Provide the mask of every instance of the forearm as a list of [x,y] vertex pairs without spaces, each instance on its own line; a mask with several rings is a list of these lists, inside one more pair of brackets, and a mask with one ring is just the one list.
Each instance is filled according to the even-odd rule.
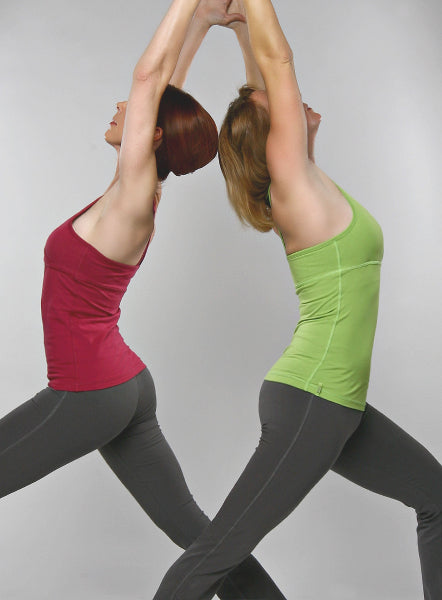
[[210,27],[207,21],[201,19],[195,14],[188,29],[186,37],[174,72],[170,81],[171,84],[180,88],[184,85],[188,71],[195,55],[200,47]]
[[250,42],[247,24],[243,23],[238,23],[234,28],[242,53],[246,71],[246,76],[247,84],[254,89],[263,90],[265,89],[265,83],[258,65],[254,56]]
[[283,32],[272,4],[271,0],[243,0],[245,6],[251,46],[256,60],[261,70],[263,64],[267,61],[291,62],[293,57],[292,52]]
[[144,80],[154,76],[159,87],[165,87],[171,78],[176,66],[192,17],[200,0],[174,0],[151,41],[139,60],[134,70],[134,79]]

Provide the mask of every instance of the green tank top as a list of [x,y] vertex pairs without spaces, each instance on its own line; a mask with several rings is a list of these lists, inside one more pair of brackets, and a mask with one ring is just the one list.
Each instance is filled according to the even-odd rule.
[[337,185],[351,207],[354,214],[350,225],[340,234],[322,243],[293,253],[287,256],[300,304],[300,316],[291,343],[266,375],[266,380],[284,383],[305,390],[325,399],[358,410],[364,411],[369,380],[372,349],[377,321],[380,278],[380,267],[383,255],[383,237],[381,228],[369,212]]

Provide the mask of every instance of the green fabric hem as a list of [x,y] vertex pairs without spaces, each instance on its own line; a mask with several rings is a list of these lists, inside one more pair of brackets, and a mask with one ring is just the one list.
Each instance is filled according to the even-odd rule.
[[364,412],[365,410],[366,402],[356,401],[350,399],[346,400],[341,397],[337,397],[323,389],[323,384],[311,383],[307,385],[305,381],[297,377],[284,372],[272,371],[265,376],[265,380],[279,383],[283,383],[312,393],[317,396],[343,406]]

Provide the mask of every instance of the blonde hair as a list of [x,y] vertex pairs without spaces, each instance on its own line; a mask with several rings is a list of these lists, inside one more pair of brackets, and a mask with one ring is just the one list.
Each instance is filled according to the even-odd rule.
[[266,144],[270,126],[269,116],[265,108],[253,101],[251,94],[256,90],[244,85],[239,91],[239,96],[230,104],[220,131],[219,142],[219,161],[226,183],[228,197],[237,215],[242,223],[249,225],[262,232],[267,232],[274,226],[270,207],[267,200],[269,187],[271,182],[266,161]]

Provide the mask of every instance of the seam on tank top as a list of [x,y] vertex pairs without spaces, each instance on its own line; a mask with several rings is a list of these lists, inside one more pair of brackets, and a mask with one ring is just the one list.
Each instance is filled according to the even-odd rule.
[[45,262],[45,266],[53,270],[64,274],[72,277],[73,276],[73,272],[59,267],[59,266],[52,263],[51,262],[50,260],[46,260]]
[[338,266],[337,274],[339,274],[338,287],[339,290],[338,295],[338,304],[336,312],[336,316],[332,327],[327,345],[321,360],[313,371],[310,376],[306,382],[305,386],[307,387],[311,382],[314,376],[317,372],[324,362],[331,344],[340,314],[341,307],[342,293],[342,282],[341,261],[338,244],[335,242],[334,244],[337,256]]
[[[69,323],[70,337],[72,353],[73,361],[74,379],[76,383],[76,387],[78,390],[78,362],[79,362],[77,353],[74,341],[74,330],[72,314],[69,312]],[[73,279],[77,282],[80,281],[78,277],[78,273],[87,253],[87,249],[84,249],[82,255],[77,264],[77,267],[75,271],[72,275]],[[80,297],[76,290],[75,295],[77,299]],[[77,328],[78,330],[78,323]]]
[[72,353],[73,363],[73,367],[74,375],[73,380],[75,381],[75,385],[76,391],[78,388],[78,384],[77,355],[75,349],[73,331],[72,316],[73,315],[69,314],[69,330],[70,344]]
[[18,440],[13,443],[1,452],[0,451],[0,456],[1,456],[19,444],[32,435],[42,427],[43,427],[46,422],[55,414],[60,407],[66,396],[68,392],[65,391],[62,396],[57,402],[53,409],[50,412],[44,419],[44,420],[35,427],[30,431],[25,434]]
[[[53,270],[68,276],[69,277],[74,278],[77,282],[82,283],[91,284],[96,286],[96,281],[92,278],[89,279],[84,277],[78,277],[78,269],[74,271],[71,271],[60,268],[58,266],[54,266],[46,261],[45,266]],[[100,282],[100,287],[114,289],[114,286],[106,284],[107,283]],[[127,277],[127,274],[122,275]],[[132,279],[134,275],[130,278]]]
[[327,272],[327,273],[310,278],[302,281],[296,284],[296,289],[304,285],[327,277],[333,275],[340,273],[344,273],[349,271],[359,269],[371,265],[380,265],[383,263],[380,261],[367,261],[367,262],[352,266]]
[[311,410],[312,405],[314,398],[314,394],[310,392],[308,403],[305,414],[301,423],[287,449],[259,491],[249,503],[239,516],[220,540],[198,563],[192,570],[187,573],[173,593],[171,600],[177,600],[176,595],[180,589],[193,572],[198,568],[210,557],[232,532],[252,506],[262,494],[272,480],[292,449],[296,443],[303,429]]

